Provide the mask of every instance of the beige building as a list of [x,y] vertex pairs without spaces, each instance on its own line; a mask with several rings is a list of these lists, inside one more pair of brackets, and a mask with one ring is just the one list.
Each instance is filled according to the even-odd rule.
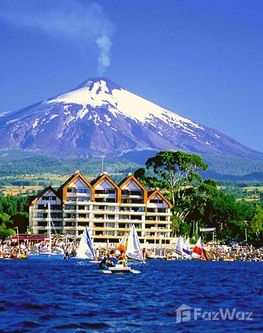
[[128,232],[132,224],[135,225],[141,244],[150,245],[155,243],[162,244],[169,244],[171,235],[171,210],[172,206],[168,199],[158,190],[148,192],[144,186],[132,175],[130,175],[117,184],[105,173],[90,182],[79,172],[75,172],[57,191],[50,187],[46,188],[34,198],[30,201],[29,216],[29,227],[33,234],[47,234],[49,217],[48,212],[48,204],[50,201],[50,211],[52,228],[56,233],[65,235],[80,236],[86,226],[91,229],[92,241],[96,244],[105,246],[105,243],[116,244],[120,241],[124,234]]

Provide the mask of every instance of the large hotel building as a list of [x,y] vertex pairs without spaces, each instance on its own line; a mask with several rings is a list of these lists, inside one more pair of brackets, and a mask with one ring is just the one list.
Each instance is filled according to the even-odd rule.
[[[29,228],[33,234],[46,234],[48,227],[50,216],[52,223],[52,228],[59,234],[69,235],[79,237],[82,233],[85,226],[89,227],[91,230],[92,241],[98,245],[104,245],[101,243],[117,244],[125,233],[128,232],[133,223],[135,226],[141,243],[146,245],[158,242],[158,244],[169,244],[171,235],[171,210],[172,206],[168,199],[157,189],[149,191],[131,174],[117,185],[106,172],[90,182],[79,172],[75,172],[57,191],[51,187],[46,188],[30,201],[29,214]],[[50,205],[50,212],[47,210]]]

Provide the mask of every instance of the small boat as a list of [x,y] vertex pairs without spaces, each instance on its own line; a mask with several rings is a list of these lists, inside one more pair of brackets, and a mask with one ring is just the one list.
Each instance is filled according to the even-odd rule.
[[191,259],[191,255],[190,244],[189,236],[184,243],[183,246],[182,250],[182,254],[185,259]]
[[201,239],[201,237],[200,236],[193,250],[192,255],[192,259],[199,260],[205,260],[207,261],[212,259],[212,257],[211,255],[203,245]]
[[127,246],[126,253],[127,258],[132,260],[139,261],[143,262],[144,261],[139,239],[135,226],[133,224],[128,236],[127,242]]
[[100,261],[96,260],[95,259],[95,254],[92,243],[90,233],[92,232],[86,226],[81,236],[81,238],[77,251],[76,256],[72,258],[79,259],[89,260],[90,263],[100,263]]
[[116,273],[123,274],[130,273],[134,274],[138,274],[142,273],[138,270],[136,270],[129,266],[124,266],[121,264],[116,264],[116,265],[112,267],[108,267],[107,269],[103,269],[102,272],[102,273],[107,274],[111,274]]
[[149,254],[147,255],[147,259],[162,260],[166,259],[166,256],[162,255],[160,255],[153,253],[155,254]]
[[56,259],[63,259],[64,257],[64,253],[63,249],[60,248],[52,249],[52,233],[51,235],[52,227],[53,223],[51,217],[51,211],[50,202],[47,203],[48,213],[48,224],[47,228],[48,232],[48,240],[49,240],[48,244],[48,248],[36,253],[32,253],[28,255],[28,258],[31,259]]

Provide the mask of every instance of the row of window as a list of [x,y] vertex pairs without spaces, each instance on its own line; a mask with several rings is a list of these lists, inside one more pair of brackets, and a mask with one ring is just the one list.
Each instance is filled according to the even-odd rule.
[[90,189],[85,189],[87,188],[83,189],[79,188],[80,189],[72,188],[67,188],[67,192],[70,193],[90,193]]
[[[116,189],[114,188],[107,188],[109,189],[99,190],[95,190],[95,194],[114,194],[116,193]],[[121,191],[123,195],[143,195],[143,192],[140,190],[123,190]],[[70,193],[90,193],[90,190],[88,189],[81,189],[71,188],[67,188],[67,192]]]
[[[143,199],[139,198],[133,198],[135,199],[129,198],[122,198],[121,203],[141,204],[145,203],[144,202]],[[88,202],[90,201],[90,197],[67,197],[66,200],[68,202]],[[95,202],[99,202],[112,203],[116,202],[116,198],[95,198]],[[164,203],[162,199],[152,199],[151,198],[150,203],[160,204]],[[55,201],[57,197],[47,197],[43,196],[42,199],[44,201]],[[38,204],[38,208],[41,209],[47,208],[46,204]],[[62,206],[58,205],[51,205],[51,209],[58,209]]]

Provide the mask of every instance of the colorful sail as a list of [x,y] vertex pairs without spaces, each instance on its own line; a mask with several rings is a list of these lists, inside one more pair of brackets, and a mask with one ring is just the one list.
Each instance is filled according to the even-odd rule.
[[191,252],[190,247],[189,236],[184,243],[183,246],[183,256],[187,258],[190,258],[191,256]]
[[120,251],[126,252],[128,243],[128,233],[124,234],[124,235],[117,247],[117,250]]
[[92,243],[91,241],[90,232],[86,226],[81,237],[80,243],[78,248],[77,251],[76,257],[80,259],[89,259],[93,260],[95,256],[95,255]]
[[139,238],[136,230],[134,225],[133,224],[128,237],[128,242],[127,247],[126,254],[128,258],[136,260],[143,260],[142,250],[141,250]]
[[195,258],[200,258],[203,252],[203,248],[201,240],[201,238],[200,236],[196,244],[192,253],[192,257]]

